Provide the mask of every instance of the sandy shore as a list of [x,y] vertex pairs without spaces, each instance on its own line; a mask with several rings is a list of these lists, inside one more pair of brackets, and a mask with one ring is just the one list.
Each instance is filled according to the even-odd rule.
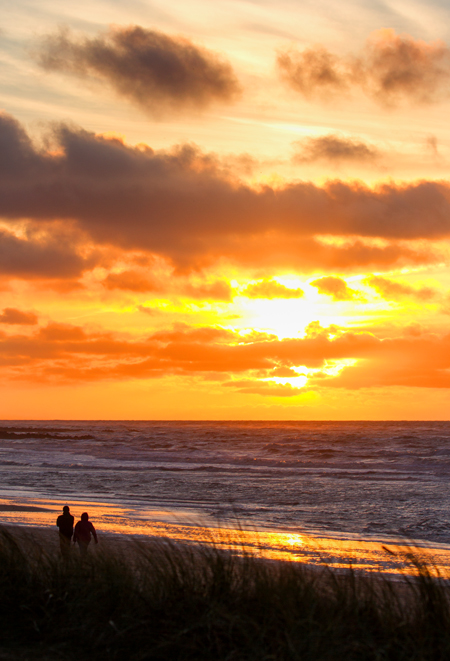
[[[292,561],[318,567],[326,565],[337,570],[344,570],[350,566],[356,570],[397,575],[414,572],[408,555],[413,552],[429,565],[437,567],[443,576],[450,576],[450,546],[403,539],[366,537],[362,538],[349,534],[310,532],[299,530],[253,529],[238,519],[219,521],[189,512],[171,509],[142,509],[138,511],[109,502],[79,500],[70,502],[71,511],[77,521],[83,511],[87,511],[99,535],[99,548],[112,545],[118,548],[137,540],[146,543],[157,540],[167,539],[176,544],[202,544],[231,549],[238,553],[243,552],[271,560]],[[33,532],[20,534],[31,534],[49,549],[58,544],[58,534],[56,520],[66,502],[60,500],[25,498],[20,501],[3,498],[0,502],[0,525],[11,526],[13,530],[26,529]]]
[[[132,537],[99,532],[100,545],[88,550],[93,563],[53,561],[60,555],[57,528],[9,525],[0,527],[0,532],[11,533],[25,553],[17,556],[14,545],[3,547],[2,604],[0,659],[27,661],[58,661],[85,658],[102,659],[219,659],[244,658],[255,661],[264,658],[347,659],[378,658],[380,653],[387,659],[407,658],[428,659],[429,641],[432,637],[436,658],[443,659],[448,648],[448,588],[444,583],[426,580],[398,581],[380,580],[380,574],[365,575],[322,571],[318,565],[308,565],[301,571],[298,563],[274,562],[263,556],[251,563],[217,550],[212,553],[187,552],[188,544],[166,548],[153,538],[140,539],[150,552],[140,558]],[[121,553],[121,558],[101,554],[108,549]]]
[[[13,525],[6,525],[0,524],[0,534],[3,531],[12,535],[19,543],[25,547],[31,545],[37,545],[43,549],[47,554],[60,554],[59,533],[57,527],[52,528],[48,527]],[[127,536],[118,534],[100,532],[98,537],[99,541],[98,546],[92,541],[89,548],[89,553],[97,553],[106,549],[121,553],[129,554],[136,545],[135,540]],[[76,544],[71,544],[71,551],[78,554],[78,549]],[[145,544],[151,544],[152,540],[150,538],[141,540]]]
[[[380,542],[369,542],[365,540],[340,540],[302,536],[300,548],[275,551],[273,547],[277,541],[276,533],[223,529],[209,530],[209,537],[205,537],[204,530],[200,536],[195,529],[186,534],[178,525],[174,534],[165,535],[167,528],[160,530],[164,534],[141,535],[131,535],[104,531],[97,526],[99,544],[90,543],[89,553],[101,553],[104,549],[126,555],[136,552],[141,545],[154,547],[165,540],[180,547],[201,544],[211,544],[217,548],[229,549],[239,554],[242,550],[262,559],[273,561],[293,561],[318,569],[327,566],[339,572],[351,569],[365,573],[373,573],[396,579],[416,573],[416,569],[411,561],[411,554],[430,567],[437,568],[443,577],[450,578],[450,551],[446,549],[426,548],[403,544],[391,544],[387,546]],[[0,524],[0,530],[5,530],[10,533],[24,545],[39,545],[45,552],[59,554],[59,536],[57,527]],[[72,544],[72,553],[78,553],[76,546]],[[293,540],[299,544],[300,540]]]

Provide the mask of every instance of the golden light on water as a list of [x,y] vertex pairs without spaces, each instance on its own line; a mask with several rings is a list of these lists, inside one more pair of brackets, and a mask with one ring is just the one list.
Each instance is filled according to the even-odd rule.
[[304,539],[302,536],[298,535],[291,535],[286,538],[287,543],[291,545],[292,546],[300,546],[304,544]]
[[[96,528],[100,540],[99,553],[102,547],[114,544],[114,535],[119,534],[130,541],[137,540],[165,539],[172,543],[207,545],[270,560],[277,560],[303,563],[318,567],[325,565],[337,569],[346,569],[350,567],[368,572],[379,572],[393,574],[415,574],[415,569],[411,563],[411,553],[445,576],[450,576],[450,547],[428,545],[412,546],[399,539],[369,541],[350,538],[338,538],[288,531],[238,529],[229,524],[217,526],[212,518],[202,522],[195,513],[172,510],[131,510],[108,503],[79,501],[72,503],[71,512],[77,521],[83,511],[88,511],[90,519]],[[57,538],[56,518],[61,512],[64,501],[35,500],[28,502],[28,507],[45,511],[23,511],[8,500],[3,499],[0,503],[0,510],[5,524],[36,526],[54,529]]]

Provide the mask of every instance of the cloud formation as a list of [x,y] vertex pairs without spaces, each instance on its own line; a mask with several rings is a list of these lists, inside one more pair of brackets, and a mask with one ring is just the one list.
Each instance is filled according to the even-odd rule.
[[94,38],[76,38],[66,29],[42,39],[35,53],[38,63],[46,70],[73,74],[81,79],[95,78],[105,83],[117,93],[151,114],[159,114],[168,110],[177,112],[187,108],[203,108],[214,102],[231,102],[239,95],[240,87],[231,66],[216,54],[182,37],[171,37],[159,31],[146,29],[138,26],[114,27],[105,34],[101,34]]
[[240,294],[249,298],[278,299],[276,298],[287,299],[294,299],[304,297],[304,291],[298,288],[296,289],[289,288],[281,284],[274,280],[266,280],[268,279],[249,284]]
[[233,293],[233,291],[229,283],[224,280],[217,280],[213,282],[195,285],[188,283],[180,288],[180,295],[190,298],[204,300],[231,301]]
[[212,282],[206,282],[199,284],[193,284],[182,279],[170,278],[158,279],[144,275],[138,271],[130,269],[118,272],[109,273],[102,282],[102,285],[111,290],[120,290],[129,291],[137,293],[156,293],[166,295],[205,300],[212,300],[231,301],[233,291],[229,283],[224,280],[216,280]]
[[[88,331],[78,326],[51,323],[29,335],[0,333],[0,362],[4,367],[4,378],[65,383],[110,380],[153,378],[171,375],[187,375],[209,380],[224,381],[247,392],[280,396],[298,394],[287,387],[280,388],[269,380],[278,373],[298,374],[298,365],[311,370],[309,385],[318,388],[334,387],[356,389],[370,387],[401,386],[450,388],[450,335],[410,335],[384,339],[368,332],[346,331],[335,327],[321,328],[317,322],[304,338],[287,338],[282,340],[263,334],[246,337],[225,329],[208,327],[194,328],[180,324],[172,329],[159,331],[140,339],[130,339],[108,332]],[[327,366],[343,360],[353,360],[355,364],[343,368],[338,374],[327,372]]]
[[281,397],[294,397],[302,394],[303,389],[294,387],[290,384],[279,384],[273,381],[259,381],[248,379],[244,379],[240,380],[236,379],[234,380],[223,384],[224,387],[230,387],[244,394],[256,394],[264,396]]
[[334,134],[308,138],[292,143],[295,148],[295,153],[292,159],[293,163],[310,163],[318,161],[325,161],[339,163],[344,161],[361,162],[372,162],[378,158],[379,153],[376,148],[354,138],[347,138]]
[[348,90],[350,76],[344,61],[321,46],[317,46],[299,51],[292,50],[278,53],[277,62],[282,78],[292,88],[307,98],[318,95],[327,95]]
[[15,308],[5,308],[0,315],[0,324],[19,325],[36,325],[38,322],[38,317],[35,313],[22,311]]
[[277,63],[283,80],[292,88],[307,98],[319,96],[326,97],[338,94],[342,95],[357,87],[382,104],[394,106],[404,100],[413,103],[425,103],[434,102],[449,95],[450,71],[450,50],[446,44],[439,41],[428,44],[421,40],[416,40],[408,35],[397,35],[393,29],[381,29],[370,34],[362,54],[343,57],[331,53],[321,46],[312,47],[301,51],[293,50],[279,53]]
[[[450,185],[442,181],[423,181],[403,184],[385,183],[373,188],[357,182],[332,181],[321,185],[300,181],[275,187],[267,185],[252,187],[223,173],[216,159],[191,146],[159,151],[146,147],[128,147],[118,139],[99,136],[73,127],[59,126],[54,131],[52,152],[43,152],[36,149],[20,125],[9,116],[1,115],[0,120],[0,143],[6,146],[0,153],[0,172],[6,173],[0,180],[0,214],[5,220],[26,222],[37,230],[65,220],[94,243],[129,250],[145,251],[160,256],[174,265],[179,272],[202,268],[223,258],[248,266],[293,269],[377,267],[408,263],[428,263],[441,257],[422,244],[412,245],[404,242],[422,239],[436,240],[450,236]],[[41,270],[51,270],[56,259],[59,269],[78,273],[89,265],[86,259],[66,251],[59,241],[42,247],[42,251],[55,250],[55,259],[42,259]],[[33,260],[8,257],[9,249],[0,256],[11,270],[28,269]],[[30,245],[5,234],[13,249],[25,251]],[[320,235],[330,235],[346,239],[345,243],[325,244],[319,240]],[[374,237],[385,239],[386,244],[377,246],[363,242]]]
[[109,273],[107,277],[102,282],[103,286],[111,290],[117,289],[143,293],[158,290],[158,286],[153,282],[136,271],[128,270],[115,273]]
[[348,286],[344,280],[340,278],[332,276],[324,277],[309,283],[318,289],[319,293],[332,296],[333,300],[338,301],[361,300],[362,298],[361,293],[348,287]]
[[41,278],[46,279],[63,279],[79,277],[84,271],[93,267],[96,262],[96,256],[85,257],[80,254],[72,244],[70,236],[62,236],[56,231],[54,236],[46,234],[44,237],[31,233],[29,237],[19,237],[5,230],[0,229],[0,274],[14,278],[31,279]]
[[375,289],[383,299],[397,301],[407,298],[411,298],[420,301],[428,301],[436,296],[436,290],[430,287],[422,287],[416,288],[404,283],[398,282],[382,276],[370,276],[364,279],[364,283]]

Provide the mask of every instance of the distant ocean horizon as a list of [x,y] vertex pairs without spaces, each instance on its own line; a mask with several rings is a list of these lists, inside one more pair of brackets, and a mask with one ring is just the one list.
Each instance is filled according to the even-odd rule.
[[385,542],[399,538],[450,550],[450,421],[135,421],[5,420],[0,422],[0,523],[54,526],[55,513],[67,502],[77,514],[80,508],[89,508],[100,530],[135,535],[162,534],[177,527],[231,528],[238,526],[269,535],[312,535],[322,538]]

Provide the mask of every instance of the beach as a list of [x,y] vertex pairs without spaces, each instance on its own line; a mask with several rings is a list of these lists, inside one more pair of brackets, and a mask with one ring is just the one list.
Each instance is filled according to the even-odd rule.
[[[100,540],[98,550],[104,548],[131,548],[137,544],[154,543],[162,540],[188,547],[207,546],[231,551],[239,555],[249,555],[267,560],[293,562],[317,568],[325,566],[340,572],[349,568],[366,573],[381,574],[394,579],[407,575],[414,575],[416,571],[410,560],[411,553],[444,576],[450,576],[450,551],[446,545],[435,545],[402,539],[358,539],[354,536],[336,538],[293,533],[282,531],[245,529],[237,519],[234,526],[203,525],[192,517],[177,520],[176,512],[153,512],[154,519],[136,524],[118,526],[113,516],[119,517],[116,509],[114,515],[107,511],[104,504],[83,502],[71,510],[78,513],[78,520],[82,510],[88,510]],[[54,509],[35,506],[22,506],[1,502],[0,507],[0,517],[6,529],[23,538],[28,537],[52,552],[59,546],[56,518],[62,511],[62,503],[54,503]]]
[[431,1],[161,0],[17,0],[5,3],[0,28],[0,373],[0,661],[450,661],[450,122],[450,2]]
[[0,637],[0,658],[7,660],[120,659],[141,660],[186,659],[211,661],[276,659],[282,661],[300,658],[308,661],[376,659],[444,659],[449,645],[449,583],[417,555],[408,559],[410,571],[398,576],[384,572],[363,572],[350,566],[341,568],[269,559],[258,553],[241,552],[212,543],[195,544],[160,538],[136,538],[99,532],[99,545],[91,545],[85,557],[75,549],[66,557],[60,557],[58,535],[51,527],[1,526],[0,531]]
[[64,504],[69,505],[77,519],[86,510],[101,535],[118,535],[132,539],[167,539],[186,544],[212,543],[245,549],[268,558],[318,565],[325,563],[338,569],[351,565],[362,570],[395,574],[402,570],[402,557],[410,546],[421,549],[444,574],[450,566],[450,494],[448,490],[450,423],[283,423],[141,422],[3,421],[0,428],[0,524],[53,529]]
[[[225,661],[231,659],[292,661],[384,659],[395,661],[445,659],[450,646],[448,579],[450,575],[450,540],[448,518],[449,423],[269,423],[187,423],[37,422],[4,422],[0,431],[0,572],[2,593],[0,658],[24,661],[94,659]],[[84,560],[74,545],[67,560],[61,558],[56,520],[68,504],[76,522],[85,511],[97,530],[99,545],[91,544]]]

